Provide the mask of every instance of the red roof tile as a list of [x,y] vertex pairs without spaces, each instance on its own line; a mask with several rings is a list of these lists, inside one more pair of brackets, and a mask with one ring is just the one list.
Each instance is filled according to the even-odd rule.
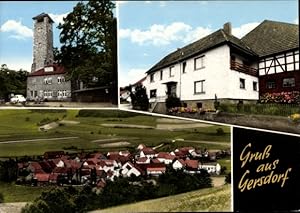
[[54,71],[49,72],[45,72],[45,69],[43,68],[34,72],[31,73],[27,76],[31,77],[36,76],[41,76],[52,75],[63,74],[67,72],[65,71],[64,67],[57,65],[59,64],[54,64],[50,66],[46,66],[49,67],[53,67],[54,69]]
[[173,160],[173,159],[176,157],[166,152],[160,152],[159,154],[158,152],[157,158],[160,158]]
[[197,161],[199,160],[185,160],[186,166],[193,169],[198,169],[199,162]]
[[48,182],[49,178],[49,174],[37,173],[37,175],[36,173],[34,177],[37,179],[38,182]]
[[161,163],[158,159],[151,159],[152,163],[156,164]]
[[140,151],[144,151],[142,152],[146,155],[151,155],[156,154],[156,151],[151,148],[147,147],[144,148]]

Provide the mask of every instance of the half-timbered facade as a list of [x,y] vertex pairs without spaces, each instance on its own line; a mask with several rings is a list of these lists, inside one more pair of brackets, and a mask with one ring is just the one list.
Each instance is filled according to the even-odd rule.
[[299,53],[299,29],[298,25],[266,20],[240,40],[242,41],[258,54],[259,58],[258,65],[260,95],[267,93],[276,93],[287,92],[300,91]]

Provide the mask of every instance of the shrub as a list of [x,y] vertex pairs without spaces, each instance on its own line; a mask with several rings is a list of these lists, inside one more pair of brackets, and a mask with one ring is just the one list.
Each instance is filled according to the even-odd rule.
[[135,87],[135,92],[130,94],[131,101],[133,109],[141,110],[146,111],[149,109],[149,100],[146,92],[146,88],[144,86],[140,85],[139,85]]
[[27,121],[30,121],[30,119],[31,118],[27,117],[26,116],[25,121],[29,122]]
[[168,96],[168,97],[165,102],[166,102],[166,108],[169,109],[175,107],[179,107],[181,106],[181,102],[179,98],[172,96]]
[[225,183],[227,184],[231,184],[231,172],[229,173],[225,176]]
[[218,128],[216,129],[217,135],[223,135],[225,133],[223,129],[222,128]]

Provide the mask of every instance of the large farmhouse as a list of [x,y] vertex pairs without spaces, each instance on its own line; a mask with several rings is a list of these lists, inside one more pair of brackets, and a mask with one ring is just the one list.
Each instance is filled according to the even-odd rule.
[[216,98],[221,102],[225,101],[237,103],[242,102],[257,102],[261,94],[267,92],[275,92],[299,90],[300,86],[298,25],[284,23],[271,21],[264,21],[256,28],[241,39],[237,38],[231,34],[231,23],[226,23],[223,28],[197,41],[175,51],[165,57],[146,72],[148,77],[144,83],[147,89],[147,94],[150,99],[152,110],[156,108],[161,108],[168,96],[177,96],[185,105],[200,108],[213,108],[213,104]]

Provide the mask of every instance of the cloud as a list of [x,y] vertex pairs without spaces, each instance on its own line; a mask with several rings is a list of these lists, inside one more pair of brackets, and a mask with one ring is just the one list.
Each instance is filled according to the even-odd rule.
[[155,24],[149,27],[149,29],[147,30],[133,29],[135,30],[127,29],[121,29],[119,32],[120,38],[130,38],[132,43],[138,43],[139,45],[152,44],[156,46],[165,45],[169,44],[174,41],[179,41],[184,39],[185,38],[185,34],[191,30],[191,26],[188,25],[182,22],[175,22],[168,25],[163,25]]
[[211,28],[207,28],[199,27],[195,29],[188,33],[185,37],[183,41],[184,43],[188,43],[193,42],[202,38],[210,34],[213,30]]
[[151,4],[153,2],[149,1],[145,1],[146,4]]
[[7,20],[0,28],[0,32],[4,32],[11,33],[13,34],[9,36],[12,38],[14,38],[19,40],[23,40],[27,38],[32,38],[33,36],[33,30],[22,24],[21,21],[11,20]]
[[299,24],[299,18],[297,18],[293,21],[294,23],[295,24]]
[[[139,45],[150,45],[159,46],[168,45],[174,42],[182,42],[183,44],[187,44],[193,42],[202,38],[210,34],[216,30],[210,26],[204,27],[200,26],[195,28],[185,23],[181,22],[173,22],[172,24],[166,25],[155,24],[144,30],[138,29],[119,29],[119,37],[122,39],[130,39],[132,43],[136,43]],[[259,22],[250,22],[252,23],[247,23],[240,26],[232,29],[232,34],[239,38],[240,38],[252,30],[260,24]]]
[[237,37],[240,38],[247,34],[248,33],[260,24],[259,22],[254,22],[250,23],[244,24],[237,28],[233,28],[232,30],[232,34]]
[[129,84],[133,84],[135,83],[147,75],[144,73],[149,69],[137,68],[131,68],[133,69],[129,69],[126,73],[125,71],[126,74],[122,74],[122,78],[118,79],[121,81],[119,83],[121,87],[128,86]]
[[29,72],[31,71],[32,59],[31,57],[24,57],[20,58],[18,57],[14,58],[10,57],[11,58],[6,58],[2,57],[0,61],[0,65],[2,64],[6,64],[8,68],[14,70],[19,71],[21,69],[25,70]]
[[63,22],[63,18],[65,18],[68,14],[69,13],[59,14],[55,14],[49,13],[49,15],[53,20],[56,24],[61,24],[59,23],[63,24],[64,20]]
[[159,6],[161,7],[165,7],[166,5],[166,1],[159,1]]

